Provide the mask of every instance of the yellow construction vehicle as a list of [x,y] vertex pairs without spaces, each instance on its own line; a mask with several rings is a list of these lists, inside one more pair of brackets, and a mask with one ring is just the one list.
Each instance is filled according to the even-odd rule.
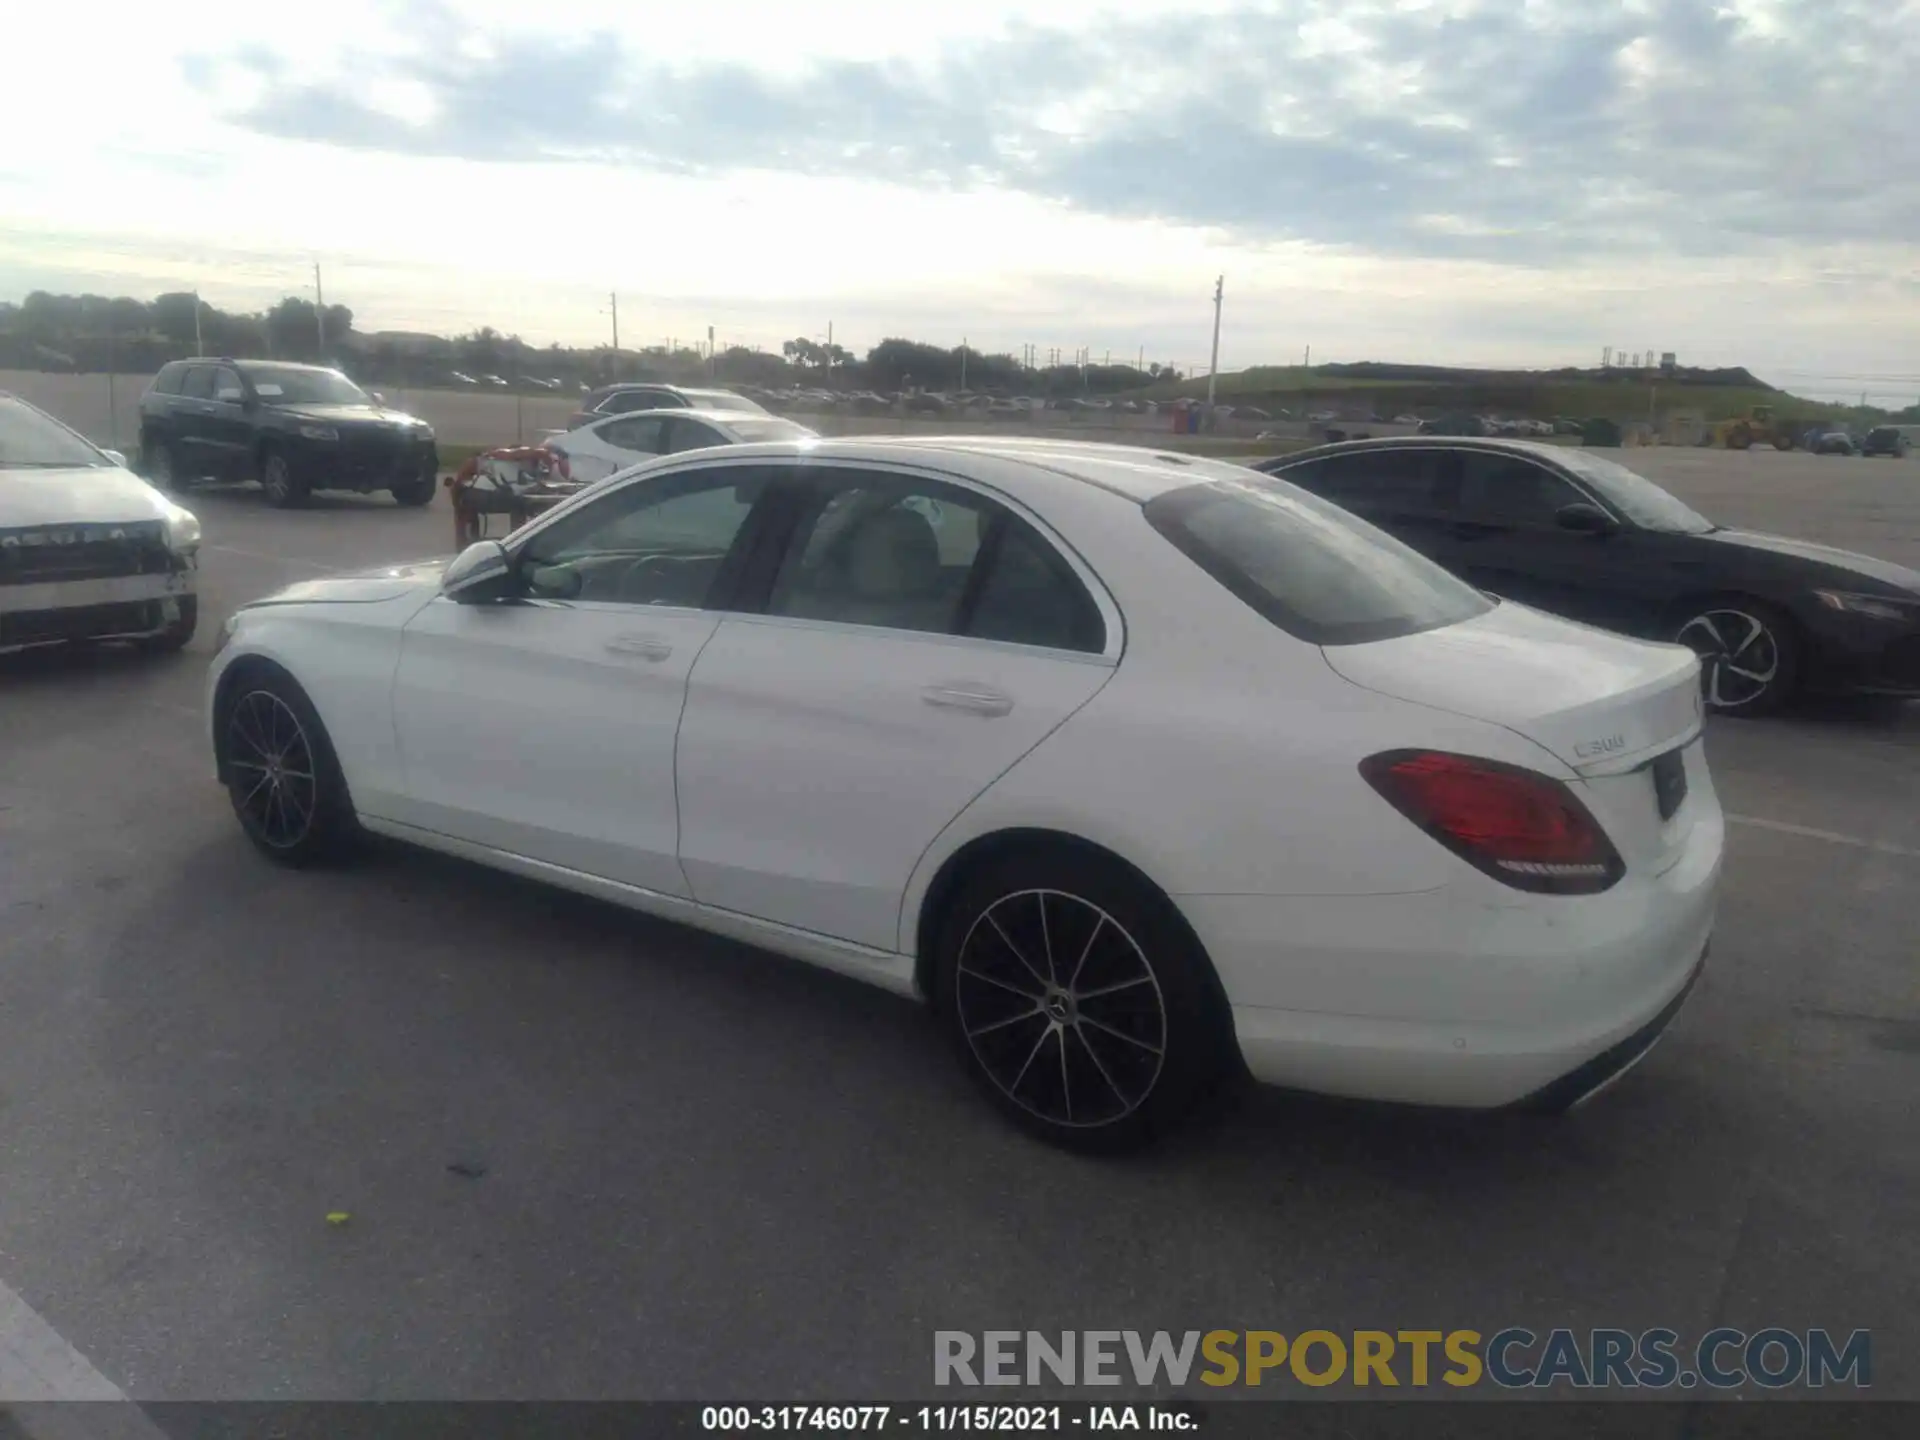
[[1720,422],[1715,428],[1716,443],[1725,449],[1746,450],[1755,445],[1770,445],[1777,450],[1790,450],[1796,447],[1796,437],[1790,425],[1775,418],[1772,407],[1767,405],[1755,405],[1747,417]]

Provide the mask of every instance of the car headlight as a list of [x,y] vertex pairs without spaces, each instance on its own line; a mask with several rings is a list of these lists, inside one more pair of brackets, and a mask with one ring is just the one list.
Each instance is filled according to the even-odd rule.
[[1830,609],[1890,621],[1920,620],[1920,596],[1912,599],[1862,594],[1833,590],[1815,590],[1814,596]]
[[202,539],[202,528],[196,516],[190,511],[176,506],[169,512],[166,522],[168,548],[177,554],[187,554],[197,549]]
[[303,424],[298,427],[298,434],[304,438],[319,441],[334,441],[338,439],[338,432],[334,427],[314,424]]

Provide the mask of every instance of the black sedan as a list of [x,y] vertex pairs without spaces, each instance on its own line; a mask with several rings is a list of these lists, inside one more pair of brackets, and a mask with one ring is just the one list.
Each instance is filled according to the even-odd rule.
[[1690,645],[1705,659],[1704,686],[1708,706],[1724,713],[1756,714],[1776,710],[1802,689],[1920,696],[1920,572],[1875,558],[1799,540],[1716,525],[1643,476],[1587,451],[1516,440],[1416,436],[1346,442],[1260,462],[1255,467],[1359,514],[1490,594],[1622,633]]

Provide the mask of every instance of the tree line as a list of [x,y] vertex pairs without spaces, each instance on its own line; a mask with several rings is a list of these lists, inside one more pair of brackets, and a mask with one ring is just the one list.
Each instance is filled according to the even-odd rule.
[[689,346],[640,348],[537,346],[487,325],[453,337],[356,332],[352,308],[290,296],[259,312],[227,312],[186,292],[161,293],[152,300],[33,291],[20,303],[0,302],[0,368],[90,372],[149,373],[168,361],[200,353],[335,364],[357,380],[391,386],[434,387],[497,376],[518,390],[641,379],[880,391],[960,389],[1055,397],[1113,394],[1183,377],[1170,366],[1059,364],[1029,368],[1016,356],[892,337],[858,356],[843,346],[797,336],[772,353],[739,345],[712,352]]

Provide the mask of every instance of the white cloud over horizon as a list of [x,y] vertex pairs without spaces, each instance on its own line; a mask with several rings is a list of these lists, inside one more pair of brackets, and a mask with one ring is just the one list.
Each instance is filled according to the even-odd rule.
[[701,336],[764,346],[827,327],[857,349],[890,334],[1004,350],[1034,344],[1203,364],[1214,274],[1229,277],[1222,368],[1299,358],[1548,365],[1593,363],[1602,345],[1675,350],[1690,364],[1744,364],[1792,388],[1908,397],[1920,389],[1920,4],[1817,0],[1528,1],[1219,0],[1183,5],[1054,0],[1040,25],[1003,0],[938,11],[823,0],[809,7],[727,0],[657,13],[603,0],[461,4],[351,0],[326,14],[232,12],[197,32],[171,14],[84,1],[30,16],[0,115],[7,134],[38,137],[0,159],[0,299],[38,288],[141,294],[196,285],[216,304],[250,308],[308,286],[313,259],[362,328],[461,330],[488,323],[539,342],[591,343],[607,334],[606,293],[618,290],[626,343]]

